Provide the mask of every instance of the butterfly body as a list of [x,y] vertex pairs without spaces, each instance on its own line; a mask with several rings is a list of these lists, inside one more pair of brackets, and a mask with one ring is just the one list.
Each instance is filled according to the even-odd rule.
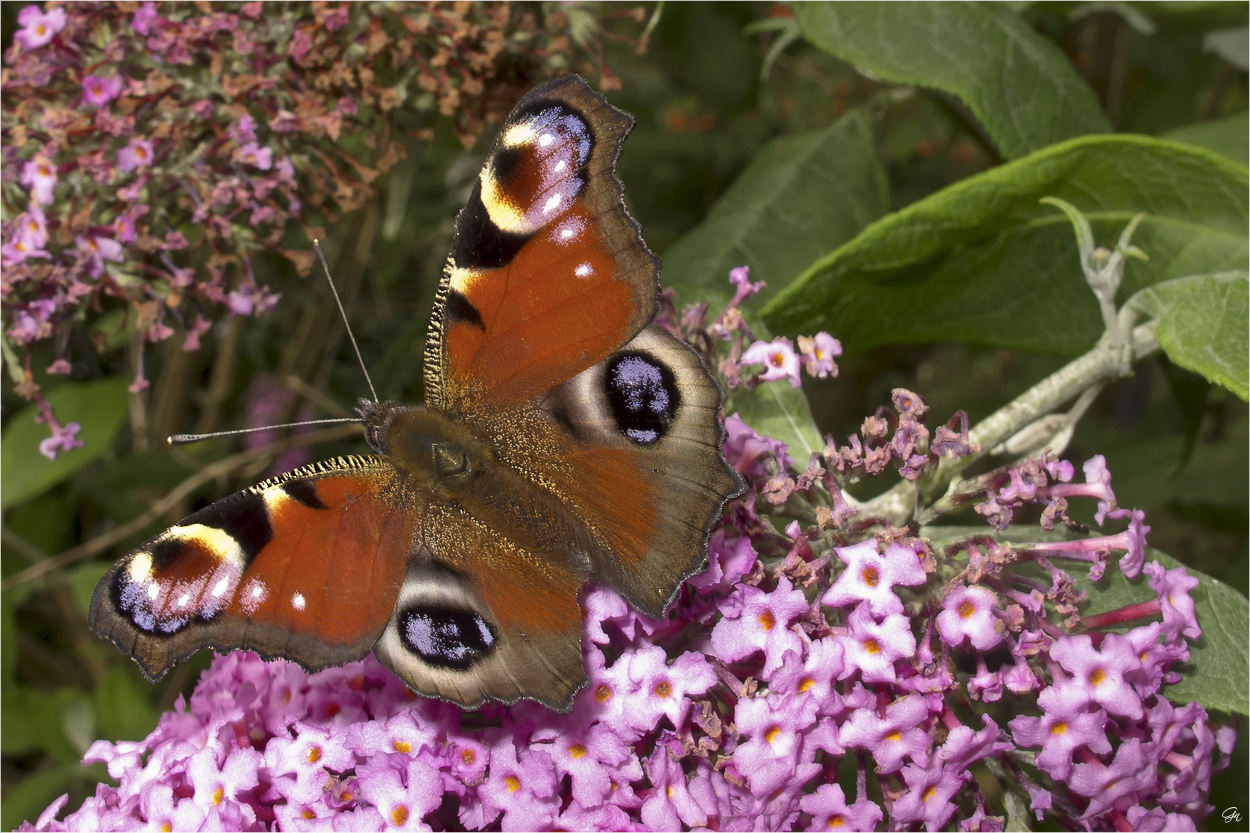
[[250,649],[317,668],[357,659],[371,649],[415,690],[471,707],[489,699],[511,702],[526,696],[563,711],[586,678],[582,667],[580,589],[589,581],[613,587],[640,613],[661,617],[683,580],[704,567],[708,533],[726,499],[741,492],[741,480],[721,457],[720,391],[694,351],[650,320],[655,312],[658,266],[624,208],[612,167],[632,120],[603,101],[575,76],[564,76],[526,95],[508,118],[462,214],[438,294],[426,348],[426,407],[361,401],[365,439],[377,456],[338,458],[291,472],[208,506],[126,556],[104,576],[92,600],[91,625],[136,659],[152,679],[201,647]]

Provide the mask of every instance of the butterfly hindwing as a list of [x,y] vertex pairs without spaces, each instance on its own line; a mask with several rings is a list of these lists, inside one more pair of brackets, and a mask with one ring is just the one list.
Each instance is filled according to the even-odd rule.
[[457,218],[455,238],[435,304],[425,356],[426,404],[459,413],[481,405],[501,410],[536,396],[595,364],[625,343],[652,319],[656,306],[658,262],[643,242],[636,223],[626,213],[613,167],[633,118],[609,105],[577,76],[568,75],[535,89],[519,102],[504,125],[464,209]]
[[117,562],[97,585],[89,615],[91,627],[138,661],[148,678],[157,679],[176,663],[204,647],[253,649],[265,656],[289,658],[313,669],[358,659],[369,651],[387,624],[399,588],[417,514],[393,467],[379,458],[348,457],[309,466],[235,494],[197,512]]
[[718,416],[722,395],[697,354],[659,325],[652,325],[603,361],[553,390],[541,401],[541,412],[555,424],[553,452],[534,456],[527,448],[503,443],[504,453],[525,455],[516,462],[538,482],[549,483],[603,545],[591,550],[595,578],[619,591],[636,610],[660,618],[683,580],[705,567],[707,535],[726,501],[744,490],[739,475],[722,459],[721,448],[724,432]]
[[526,696],[560,711],[569,709],[573,693],[585,683],[580,642],[582,627],[577,593],[589,576],[589,564],[558,551],[542,551],[525,529],[487,523],[455,506],[436,502],[427,513],[426,549],[412,557],[391,621],[374,652],[418,693],[448,699],[472,709],[487,699],[511,702]]

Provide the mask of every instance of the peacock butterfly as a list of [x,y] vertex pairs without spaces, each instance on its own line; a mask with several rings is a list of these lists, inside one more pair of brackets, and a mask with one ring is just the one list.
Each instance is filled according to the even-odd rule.
[[721,393],[696,353],[652,320],[657,304],[659,264],[624,205],[614,164],[634,119],[608,104],[578,77],[568,74],[529,92],[509,115],[456,225],[454,242],[438,289],[425,350],[425,407],[362,400],[358,409],[373,456],[348,456],[313,464],[251,487],[202,509],[119,560],[101,579],[92,598],[90,625],[135,660],[152,681],[201,648],[248,649],[316,669],[359,659],[371,650],[416,692],[473,707],[487,700],[534,699],[563,712],[587,678],[582,666],[580,589],[588,580],[613,587],[639,612],[660,618],[684,580],[705,567],[708,531],[743,482],[722,456]]

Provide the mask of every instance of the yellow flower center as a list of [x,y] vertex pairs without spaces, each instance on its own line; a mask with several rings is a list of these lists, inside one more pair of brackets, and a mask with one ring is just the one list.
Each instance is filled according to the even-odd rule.
[[976,608],[974,604],[966,600],[959,604],[958,608],[958,612],[961,618],[968,619],[976,612]]
[[396,752],[407,754],[411,752],[412,746],[409,742],[397,739],[393,743],[393,747]]
[[655,686],[654,693],[659,697],[663,699],[669,697],[673,691],[670,683],[666,681],[662,681]]
[[765,632],[770,631],[776,624],[776,620],[774,615],[770,610],[766,610],[758,616],[758,621]]
[[865,584],[869,587],[875,587],[879,584],[880,578],[879,572],[874,566],[867,566],[862,572],[862,578]]
[[569,751],[570,756],[575,760],[584,757],[587,753],[587,748],[582,744],[578,743],[570,746]]
[[399,827],[405,824],[409,817],[409,812],[407,808],[399,804],[391,813],[391,818],[395,826]]
[[871,655],[875,655],[881,653],[881,645],[875,638],[868,638],[863,641],[863,646],[866,652]]
[[1106,676],[1105,672],[1100,668],[1096,668],[1089,674],[1088,679],[1091,684],[1096,687],[1102,683],[1105,680]]
[[521,788],[521,781],[514,775],[508,775],[504,779],[508,789],[511,792],[515,792]]

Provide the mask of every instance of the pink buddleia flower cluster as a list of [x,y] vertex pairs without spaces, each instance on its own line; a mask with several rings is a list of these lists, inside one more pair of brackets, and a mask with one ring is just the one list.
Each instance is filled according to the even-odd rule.
[[[829,445],[799,473],[785,443],[759,434],[734,414],[726,420],[725,456],[749,484],[710,532],[708,569],[688,581],[662,621],[639,615],[611,588],[590,586],[582,592],[584,664],[589,680],[565,715],[528,701],[466,713],[455,705],[418,697],[374,658],[315,673],[239,651],[216,659],[187,704],[180,701],[143,742],[96,742],[84,760],[105,762],[113,780],[67,817],[64,797],[24,830],[260,829],[748,830],[1004,829],[1007,822],[977,777],[988,770],[1021,807],[1070,829],[1190,830],[1214,809],[1207,802],[1211,774],[1227,765],[1237,732],[1211,723],[1199,703],[1173,704],[1166,695],[1201,628],[1191,592],[1199,582],[1183,569],[1137,561],[1147,531],[1138,512],[1126,512],[1131,531],[1082,541],[1008,545],[987,532],[941,548],[916,530],[833,510],[837,477],[871,476],[866,449],[898,468],[924,468],[937,460],[922,431],[925,405],[915,393],[899,390],[862,430],[868,444]],[[1101,458],[1085,464],[1092,483],[1071,488],[1072,465],[1047,456],[986,477],[984,496],[1018,505],[1088,497],[1110,518],[1118,511]],[[1055,562],[1095,563],[1112,549],[1126,549],[1123,572],[1148,576],[1141,602],[1079,617],[1077,581]],[[823,507],[816,522],[782,522],[784,505]],[[967,453],[967,425],[952,419],[945,442]],[[785,502],[773,501],[781,477],[788,482]]]
[[[252,257],[257,248],[284,253],[304,275],[314,263],[305,243],[284,249],[291,223],[333,222],[372,198],[377,177],[405,156],[401,132],[428,139],[435,116],[450,117],[461,139],[469,146],[528,81],[574,63],[585,70],[592,43],[571,47],[563,32],[569,21],[557,11],[536,26],[530,10],[498,4],[239,4],[208,9],[182,2],[31,4],[22,9],[2,73],[4,221],[0,225],[4,361],[20,395],[43,405],[32,367],[32,344],[54,338],[55,356],[46,373],[72,372],[71,330],[90,323],[108,297],[127,304],[141,338],[132,393],[147,388],[141,349],[179,334],[184,350],[197,350],[213,319],[270,312],[279,297],[256,279]],[[600,65],[602,87],[612,88],[616,80]]]

